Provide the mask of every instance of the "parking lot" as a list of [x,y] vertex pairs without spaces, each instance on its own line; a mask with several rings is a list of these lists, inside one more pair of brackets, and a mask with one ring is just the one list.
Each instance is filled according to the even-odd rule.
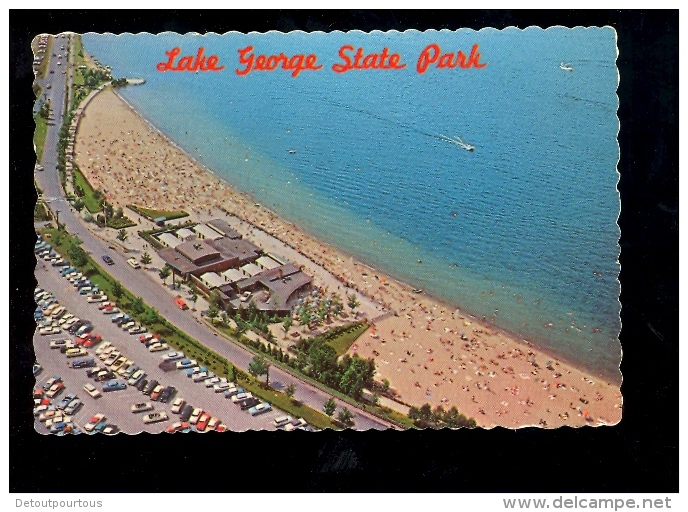
[[[237,431],[266,429],[275,430],[273,419],[284,414],[280,411],[273,410],[255,417],[241,410],[221,393],[216,393],[202,382],[194,383],[181,369],[165,372],[157,366],[163,361],[163,356],[174,349],[151,353],[139,339],[139,335],[132,335],[124,331],[111,321],[112,315],[104,315],[98,308],[98,303],[88,303],[85,295],[79,295],[75,287],[60,275],[56,267],[48,266],[44,271],[39,264],[36,274],[38,286],[52,293],[59,303],[66,308],[65,314],[70,313],[81,319],[87,319],[93,326],[93,332],[101,336],[103,341],[88,349],[88,357],[94,357],[97,366],[104,367],[103,362],[97,357],[96,350],[105,342],[111,342],[122,355],[133,361],[146,372],[146,380],[155,379],[164,386],[173,385],[177,391],[166,404],[153,401],[154,411],[132,414],[131,405],[152,400],[130,385],[123,390],[102,393],[102,386],[86,376],[86,369],[72,369],[67,364],[75,359],[69,359],[57,349],[50,349],[51,340],[75,339],[75,335],[63,331],[58,334],[41,335],[37,330],[34,340],[37,361],[42,365],[43,370],[37,377],[37,385],[41,385],[54,376],[59,375],[64,383],[64,389],[53,402],[70,392],[77,394],[84,404],[73,416],[72,421],[80,429],[97,413],[103,413],[108,424],[116,425],[122,432],[135,433],[143,431],[162,432],[173,423],[179,421],[179,416],[170,411],[173,399],[181,397],[188,403],[218,418],[230,430]],[[158,423],[144,424],[142,417],[146,414],[164,410],[170,419]],[[102,394],[101,398],[92,398],[83,388],[83,384],[91,382]],[[44,424],[36,421],[38,432],[49,432]],[[127,380],[118,375],[117,380]]]

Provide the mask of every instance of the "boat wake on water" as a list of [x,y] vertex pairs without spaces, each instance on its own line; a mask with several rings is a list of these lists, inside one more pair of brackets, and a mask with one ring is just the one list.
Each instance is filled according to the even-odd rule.
[[459,146],[463,149],[471,152],[475,150],[475,146],[465,143],[458,135],[453,138],[441,134],[437,137],[443,140],[455,144]]

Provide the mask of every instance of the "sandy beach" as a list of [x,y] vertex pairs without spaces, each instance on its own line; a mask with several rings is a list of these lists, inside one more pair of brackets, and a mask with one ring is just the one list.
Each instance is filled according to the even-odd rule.
[[358,262],[348,255],[325,244],[261,207],[203,168],[140,117],[110,89],[95,96],[87,107],[78,129],[75,155],[77,164],[92,185],[104,191],[109,202],[124,208],[128,203],[153,208],[187,210],[193,220],[202,220],[217,214],[234,215],[291,247],[331,277],[331,286],[341,286],[341,291],[356,290],[367,298],[365,306],[369,318],[380,318],[351,348],[351,352],[376,359],[380,380],[387,378],[403,403],[419,406],[425,403],[446,408],[454,406],[484,427],[538,425],[546,427],[615,424],[620,421],[622,400],[619,385],[596,377],[535,347],[527,341],[483,323],[461,311],[460,306],[450,306],[425,295],[413,293],[412,288]]

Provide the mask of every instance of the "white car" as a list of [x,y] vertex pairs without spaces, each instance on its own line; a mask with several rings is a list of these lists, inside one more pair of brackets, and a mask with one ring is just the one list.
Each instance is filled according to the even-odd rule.
[[155,343],[148,348],[149,352],[156,352],[163,351],[169,349],[169,346],[165,343]]
[[184,354],[181,352],[172,351],[174,352],[170,352],[161,357],[167,361],[172,361],[184,358]]
[[92,303],[104,302],[108,300],[108,299],[107,295],[92,295],[87,297],[87,302]]
[[61,339],[57,340],[54,340],[50,342],[50,348],[53,349],[59,349],[63,346],[67,345],[71,345],[72,347],[76,347],[75,346],[71,340],[67,339]]
[[140,403],[132,404],[131,408],[131,412],[135,414],[152,410],[154,408],[151,402],[142,402],[144,403]]
[[189,423],[195,425],[198,421],[203,411],[201,408],[195,408],[192,412],[192,413],[189,419]]
[[102,396],[101,392],[91,384],[87,383],[83,385],[83,389],[93,398],[96,399]]
[[167,421],[168,417],[165,411],[159,411],[157,412],[151,413],[147,415],[143,416],[143,422],[147,424],[163,421]]
[[103,353],[112,346],[111,342],[107,342],[107,341],[100,345],[101,346],[97,349],[96,350],[96,354],[100,354],[99,355]]
[[193,382],[197,383],[209,378],[209,376],[207,372],[202,372],[195,374],[192,378]]
[[273,421],[274,426],[277,428],[283,427],[283,426],[292,422],[292,418],[289,416],[277,416]]
[[75,318],[74,314],[68,313],[61,317],[58,323],[60,326],[64,326],[67,322]]
[[207,379],[204,383],[205,387],[210,388],[220,382],[220,378],[218,377],[214,377]]
[[40,335],[49,335],[58,334],[60,333],[62,329],[58,326],[47,326],[49,327],[44,327],[39,330]]
[[103,413],[99,413],[95,415],[94,415],[87,424],[85,424],[83,428],[87,432],[92,432],[98,424],[104,421],[106,417]]
[[137,370],[128,380],[128,384],[133,386],[134,385],[139,382],[139,380],[143,378],[145,374],[146,373],[142,370]]
[[185,400],[181,398],[178,398],[173,401],[171,408],[171,412],[176,414],[180,414],[181,408],[186,404]]
[[229,383],[225,382],[220,382],[216,384],[213,387],[215,393],[220,393],[225,391],[229,389],[230,385]]
[[141,266],[138,261],[134,258],[131,258],[127,260],[127,262],[128,264],[135,269],[137,269],[141,268]]

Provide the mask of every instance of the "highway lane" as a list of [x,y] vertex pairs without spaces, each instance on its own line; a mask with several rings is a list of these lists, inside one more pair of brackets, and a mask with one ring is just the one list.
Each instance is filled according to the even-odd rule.
[[[94,333],[100,334],[105,342],[111,342],[124,356],[132,360],[146,372],[146,379],[156,379],[164,386],[171,385],[178,390],[174,398],[179,397],[219,418],[233,431],[258,430],[274,430],[273,419],[282,413],[275,410],[256,417],[251,416],[248,412],[242,411],[221,393],[216,393],[201,383],[195,383],[179,370],[165,372],[158,367],[163,355],[170,351],[150,353],[139,340],[139,336],[127,333],[112,323],[110,315],[105,315],[97,309],[97,304],[88,303],[85,296],[79,295],[73,285],[63,278],[55,268],[49,267],[45,272],[42,268],[36,272],[39,286],[53,293],[56,299],[71,313],[82,319],[88,319],[94,326]],[[101,398],[93,399],[81,387],[87,382],[93,383],[100,390],[103,385],[87,378],[85,369],[74,369],[67,367],[70,360],[58,350],[49,348],[50,340],[65,338],[74,340],[74,336],[67,333],[45,336],[36,333],[34,340],[37,360],[44,368],[37,383],[42,384],[54,375],[61,375],[67,388],[59,397],[74,391],[85,404],[74,417],[75,423],[82,427],[90,417],[99,412],[106,414],[109,422],[117,425],[123,432],[136,433],[141,431],[160,432],[173,422],[178,420],[178,416],[170,412],[171,403],[152,402],[156,410],[166,410],[170,420],[150,425],[143,424],[140,414],[130,413],[130,406],[135,403],[147,402],[151,399],[130,385],[123,391],[104,393]],[[89,357],[94,357],[98,366],[105,367],[96,354],[97,345],[89,350]]]
[[[117,264],[107,267],[105,271],[121,282],[123,286],[155,308],[170,322],[203,344],[225,357],[235,365],[245,371],[254,355],[250,351],[221,337],[193,318],[190,312],[183,312],[175,306],[171,297],[162,289],[160,280],[142,270],[136,271],[126,264],[127,256],[109,248],[108,244],[89,231],[63,196],[56,167],[58,133],[62,120],[62,107],[66,82],[66,76],[51,57],[48,68],[56,71],[45,76],[52,82],[53,108],[56,118],[54,126],[49,126],[42,161],[45,171],[36,173],[39,185],[43,190],[46,201],[54,212],[59,211],[59,219],[70,233],[79,237],[83,243],[82,247],[99,263],[103,254],[109,254]],[[279,389],[293,383],[296,387],[295,398],[317,410],[321,410],[324,403],[331,395],[316,387],[300,380],[283,370],[273,366],[270,373],[273,386]],[[359,430],[391,428],[391,424],[337,399],[337,407],[347,407],[355,413],[355,428]],[[56,43],[58,49],[61,43]]]

